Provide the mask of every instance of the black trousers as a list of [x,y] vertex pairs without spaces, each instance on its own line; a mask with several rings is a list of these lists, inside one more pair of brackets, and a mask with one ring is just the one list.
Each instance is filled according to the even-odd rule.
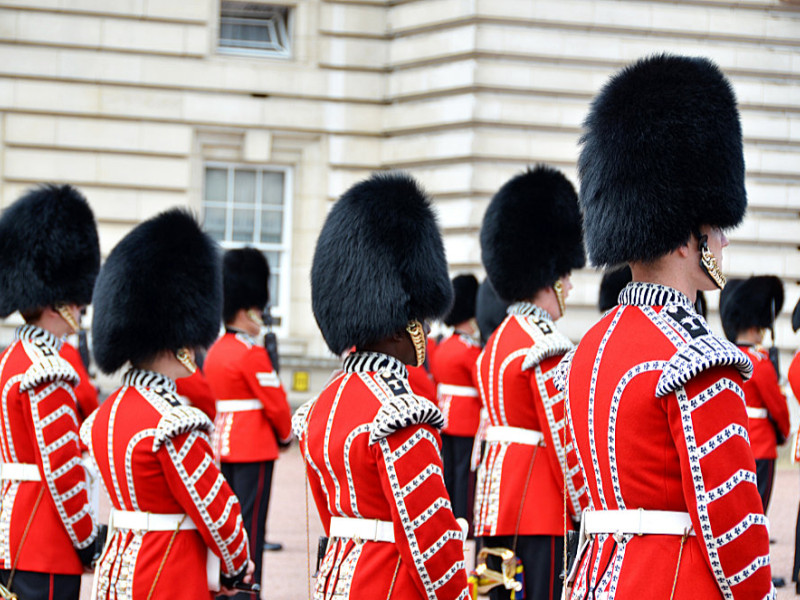
[[455,516],[465,518],[471,525],[472,519],[474,498],[475,474],[470,471],[470,460],[474,439],[473,437],[452,436],[445,433],[441,434],[442,442],[443,473],[445,485],[450,497],[453,512]]
[[[515,555],[522,560],[525,589],[525,600],[560,600],[562,592],[563,548],[564,538],[560,536],[518,536]],[[512,548],[513,536],[482,537],[482,546]],[[490,600],[510,600],[512,593],[501,585],[494,588],[489,594]],[[500,570],[501,560],[497,557],[489,557],[488,566],[494,570]]]
[[[81,580],[81,575],[66,575],[17,570],[14,575],[11,591],[17,594],[21,600],[79,600]],[[0,582],[7,587],[10,574],[10,570],[0,570]]]
[[766,514],[772,492],[774,481],[775,459],[755,459],[756,469],[757,487],[762,503],[764,514]]
[[[270,495],[274,461],[246,463],[221,463],[221,471],[240,501],[243,522],[249,538],[250,550],[250,555],[255,564],[254,582],[260,583],[261,579],[266,522]],[[236,600],[253,600],[254,594],[240,593],[232,597]]]

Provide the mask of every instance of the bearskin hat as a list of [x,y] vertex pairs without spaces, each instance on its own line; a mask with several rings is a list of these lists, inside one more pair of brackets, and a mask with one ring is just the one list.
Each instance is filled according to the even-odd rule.
[[582,240],[581,219],[576,193],[572,185],[561,172],[544,165],[539,165],[514,177],[505,183],[492,199],[484,216],[480,234],[482,260],[493,286],[501,297],[511,302],[529,299],[539,290],[552,285],[561,277],[586,264]]
[[442,240],[430,202],[413,178],[403,173],[375,174],[347,190],[331,209],[317,241],[311,271],[312,309],[326,343],[336,355],[353,346],[362,346],[385,338],[403,329],[409,321],[439,318],[448,311],[453,299]]
[[509,303],[499,297],[488,278],[486,278],[480,285],[478,289],[476,301],[476,320],[484,344],[507,316],[507,310]]
[[618,305],[618,298],[621,291],[632,279],[631,271],[629,266],[625,265],[624,266],[614,269],[605,272],[601,280],[598,297],[598,310],[603,313]]
[[192,215],[181,209],[170,209],[140,224],[124,237],[111,252],[101,270],[95,286],[92,331],[94,356],[100,368],[107,373],[117,372],[127,361],[135,364],[151,358],[164,350],[175,352],[184,347],[207,347],[216,339],[220,328],[223,297],[220,254],[217,244],[202,231]]
[[589,258],[595,266],[606,266],[635,261],[650,261],[677,249],[704,225],[731,228],[742,222],[746,207],[742,135],[735,95],[729,82],[716,65],[708,59],[666,55],[659,55],[640,60],[614,75],[594,100],[585,122],[578,167],[580,179],[580,198]]
[[720,314],[725,335],[731,341],[735,343],[738,333],[751,327],[766,328],[771,327],[784,302],[784,291],[782,281],[776,276],[755,276],[748,279],[729,279],[720,296]]
[[453,305],[450,310],[444,318],[444,323],[449,326],[454,326],[475,317],[475,308],[476,296],[478,288],[478,282],[474,275],[470,274],[463,274],[453,278],[452,283],[454,298]]
[[0,317],[4,318],[17,310],[23,311],[61,303],[85,305],[90,303],[94,284],[100,265],[100,251],[94,215],[84,196],[76,189],[68,185],[47,185],[28,191],[4,211],[0,220]]
[[228,322],[235,318],[236,313],[241,309],[248,309],[258,306],[260,311],[265,308],[269,298],[268,286],[270,274],[269,265],[263,253],[254,248],[247,247],[225,251],[223,259],[223,288],[224,292],[223,321]]

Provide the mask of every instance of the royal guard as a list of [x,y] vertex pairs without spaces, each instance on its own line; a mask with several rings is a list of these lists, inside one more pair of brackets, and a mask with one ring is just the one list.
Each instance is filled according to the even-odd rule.
[[478,339],[479,333],[475,319],[475,308],[478,283],[473,274],[456,276],[452,281],[455,300],[453,306],[444,318],[445,325],[453,328],[453,334],[438,344],[435,358],[431,362],[431,372],[437,384],[437,404],[445,419],[441,434],[445,484],[451,501],[453,512],[457,518],[464,518],[471,524],[474,493],[474,478],[471,474],[470,463],[474,440],[479,427],[481,405],[477,387],[476,361],[481,349]]
[[784,298],[783,283],[777,276],[756,276],[745,280],[730,278],[720,296],[720,315],[726,337],[748,356],[753,365],[752,376],[742,386],[745,397],[750,443],[755,460],[757,485],[764,513],[766,514],[773,486],[777,447],[788,438],[790,427],[790,417],[786,398],[779,385],[779,377],[767,350],[762,345],[766,329],[772,330],[776,316],[781,310]]
[[207,599],[218,581],[226,592],[249,581],[254,567],[249,560],[247,535],[243,527],[239,503],[215,463],[210,438],[213,426],[207,415],[176,393],[175,379],[189,376],[195,370],[194,349],[207,347],[218,335],[222,302],[221,268],[218,248],[187,212],[174,208],[136,226],[110,253],[96,281],[92,329],[94,357],[101,371],[111,374],[130,364],[119,389],[112,393],[81,427],[81,436],[96,464],[112,506],[109,521],[109,540],[95,570],[93,598],[144,600],[150,598]]
[[332,207],[317,241],[311,272],[313,312],[327,345],[336,356],[355,346],[346,357],[342,368],[317,398],[303,405],[293,416],[293,428],[299,440],[311,489],[328,541],[316,581],[313,599],[385,599],[467,600],[469,596],[463,551],[463,533],[453,514],[443,478],[439,430],[443,424],[442,414],[433,403],[414,394],[409,386],[406,364],[421,365],[426,357],[426,320],[440,317],[449,309],[452,293],[442,241],[429,200],[410,176],[403,174],[378,174],[351,187]]
[[615,74],[595,99],[586,120],[578,166],[581,179],[580,199],[589,258],[596,267],[629,264],[633,281],[622,290],[616,306],[606,313],[562,362],[555,383],[568,394],[568,420],[590,494],[590,505],[582,517],[583,542],[570,578],[574,582],[570,598],[764,599],[774,597],[770,570],[768,529],[757,487],[742,386],[753,370],[750,359],[738,347],[713,333],[693,305],[698,291],[724,287],[720,252],[728,243],[723,231],[741,223],[746,207],[741,129],[733,89],[721,71],[708,59],[660,55],[643,59]]
[[[226,333],[211,346],[204,363],[205,373],[217,402],[217,414],[213,439],[216,456],[221,463],[221,469],[241,503],[243,520],[250,540],[250,553],[256,565],[254,579],[260,581],[267,518],[274,464],[279,454],[279,447],[287,447],[291,439],[291,412],[284,389],[265,348],[257,340],[263,324],[261,316],[268,302],[269,265],[262,252],[254,248],[227,250],[223,259],[223,285],[224,293],[223,316]],[[247,596],[242,594],[236,597],[246,600]]]
[[[483,546],[509,548],[522,561],[526,600],[540,600],[560,598],[563,563],[565,501],[563,487],[568,487],[567,511],[576,520],[585,502],[585,490],[576,458],[566,437],[563,394],[553,387],[553,373],[562,356],[574,347],[570,340],[556,329],[555,322],[565,311],[564,302],[572,286],[570,272],[585,265],[580,216],[576,193],[571,183],[557,170],[541,165],[511,178],[494,196],[485,214],[480,235],[482,257],[487,275],[499,296],[511,302],[505,319],[489,339],[477,362],[478,387],[488,415],[487,444],[478,473],[475,510],[475,535],[483,537]],[[489,593],[493,600],[511,598],[510,591],[499,585]]]
[[79,599],[81,575],[97,557],[102,536],[90,503],[78,435],[79,411],[76,391],[81,379],[74,367],[60,355],[64,336],[78,332],[81,308],[89,303],[101,260],[94,216],[85,198],[74,187],[49,185],[29,191],[5,210],[0,221],[0,318],[19,310],[26,324],[17,329],[14,342],[1,354],[0,371],[3,399],[0,405],[0,574],[0,592],[5,598],[8,590],[26,600]]
[[[630,268],[627,264],[620,267],[616,267],[608,270],[603,274],[598,295],[598,310],[603,313],[617,306],[619,302],[619,293],[632,281],[632,276]],[[696,300],[694,304],[696,312],[705,318],[707,313],[707,306],[704,294],[701,290],[698,290]]]

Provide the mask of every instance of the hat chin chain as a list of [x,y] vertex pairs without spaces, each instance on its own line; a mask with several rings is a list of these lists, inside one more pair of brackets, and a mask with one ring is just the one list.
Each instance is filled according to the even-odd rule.
[[703,270],[721,291],[725,286],[727,281],[725,276],[722,272],[714,255],[708,247],[706,235],[702,235],[698,241],[701,255],[700,258],[700,265]]
[[560,310],[561,316],[564,316],[566,309],[563,286],[561,280],[557,280],[552,286],[555,293],[558,304]]
[[62,303],[60,303],[54,306],[55,309],[64,321],[68,324],[71,329],[71,333],[76,334],[80,332],[80,326],[78,322],[70,311],[67,305]]
[[197,366],[193,360],[189,351],[187,347],[182,347],[176,352],[175,356],[178,361],[188,370],[190,374],[194,374],[197,370]]
[[423,365],[426,357],[426,345],[424,329],[421,323],[417,320],[411,320],[406,326],[406,330],[410,337],[414,347],[416,359],[416,366],[418,367]]

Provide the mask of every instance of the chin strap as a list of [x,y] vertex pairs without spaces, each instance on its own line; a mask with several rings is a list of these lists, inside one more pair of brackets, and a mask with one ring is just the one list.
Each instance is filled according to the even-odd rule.
[[65,322],[71,327],[72,333],[77,334],[80,330],[80,325],[71,312],[66,304],[58,304],[54,306],[54,308]]
[[564,316],[566,309],[563,286],[561,280],[557,280],[552,286],[555,293],[559,308],[562,316]]
[[698,244],[700,251],[700,265],[703,270],[721,291],[726,286],[726,277],[722,272],[717,262],[716,258],[709,248],[707,243],[708,235],[701,235],[698,240]]
[[192,358],[188,348],[182,347],[177,351],[175,355],[178,361],[188,370],[190,374],[194,374],[197,370],[197,366]]
[[417,320],[411,320],[406,326],[406,330],[409,334],[414,346],[417,363],[416,366],[418,367],[423,365],[426,357],[426,343],[424,329],[423,325]]
[[263,328],[265,325],[264,321],[260,313],[254,309],[250,309],[246,311],[247,317],[255,324],[260,328]]

